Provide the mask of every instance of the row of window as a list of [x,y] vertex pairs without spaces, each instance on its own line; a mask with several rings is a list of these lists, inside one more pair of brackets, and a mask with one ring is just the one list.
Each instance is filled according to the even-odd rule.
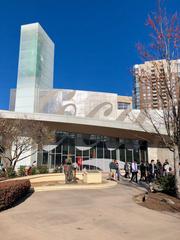
[[[132,160],[136,160],[139,164],[143,159],[143,161],[147,161],[147,154],[145,150],[141,150],[139,151],[135,149],[119,149],[119,153],[118,155],[116,150],[112,151],[108,151],[107,149],[97,148],[95,148],[87,151],[80,151],[75,153],[77,154],[71,154],[70,156],[72,160],[72,162],[77,162],[78,158],[82,158],[82,161],[86,161],[87,166],[89,164],[88,160],[95,158],[96,159],[100,161],[102,160],[100,159],[117,159],[123,162],[127,161],[128,162],[132,162]],[[50,168],[54,168],[64,164],[66,159],[67,159],[68,155],[66,155],[58,153],[47,152],[43,152],[43,156],[41,164],[46,165]]]
[[130,103],[122,102],[118,102],[118,109],[130,109],[130,105],[131,107]]

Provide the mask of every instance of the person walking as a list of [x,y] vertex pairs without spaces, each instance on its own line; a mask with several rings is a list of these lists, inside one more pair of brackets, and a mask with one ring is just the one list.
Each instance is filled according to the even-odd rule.
[[136,183],[138,182],[137,176],[138,172],[138,169],[137,162],[133,160],[131,164],[131,174],[132,172],[131,180],[129,181],[134,181],[134,178]]
[[125,162],[124,167],[125,175],[124,176],[125,178],[129,178],[130,172],[130,166],[128,162]]
[[140,181],[146,181],[146,166],[143,160],[140,165]]

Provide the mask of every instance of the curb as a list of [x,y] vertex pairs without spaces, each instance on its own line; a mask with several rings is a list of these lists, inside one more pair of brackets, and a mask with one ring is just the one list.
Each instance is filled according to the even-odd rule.
[[89,190],[93,189],[91,190],[100,189],[104,189],[113,187],[117,185],[117,182],[106,182],[108,183],[96,184],[98,185],[93,184],[85,185],[66,185],[58,186],[60,185],[50,186],[34,187],[34,192],[38,192],[51,191],[68,190]]

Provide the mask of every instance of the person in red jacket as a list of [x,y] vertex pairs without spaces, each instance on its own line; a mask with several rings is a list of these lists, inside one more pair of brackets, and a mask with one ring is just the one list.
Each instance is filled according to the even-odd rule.
[[77,164],[80,170],[82,170],[83,161],[82,157],[78,156],[80,157],[77,157]]

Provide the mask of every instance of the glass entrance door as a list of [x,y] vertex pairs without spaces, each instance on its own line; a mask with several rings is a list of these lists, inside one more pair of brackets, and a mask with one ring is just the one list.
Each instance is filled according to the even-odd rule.
[[134,161],[134,153],[133,149],[126,149],[126,160],[127,162],[131,162]]

